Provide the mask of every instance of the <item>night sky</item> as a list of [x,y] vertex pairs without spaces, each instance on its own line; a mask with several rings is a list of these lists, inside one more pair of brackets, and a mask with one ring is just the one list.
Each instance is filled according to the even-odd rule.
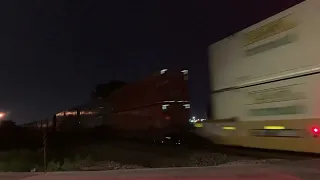
[[96,83],[107,82],[114,79],[128,81],[128,82],[140,79],[163,68],[188,68],[190,75],[191,100],[193,111],[192,115],[203,116],[209,93],[207,57],[207,46],[216,41],[261,20],[301,1],[302,0],[270,0],[266,1],[248,0],[200,0],[186,1],[147,0],[143,1],[135,0],[100,1],[96,0],[49,0],[45,1],[37,0],[9,0],[0,2],[0,16],[1,20],[0,37],[0,45],[1,65],[0,76],[1,80],[0,109],[11,111],[10,118],[18,123],[42,119],[56,112],[74,106],[87,100]]

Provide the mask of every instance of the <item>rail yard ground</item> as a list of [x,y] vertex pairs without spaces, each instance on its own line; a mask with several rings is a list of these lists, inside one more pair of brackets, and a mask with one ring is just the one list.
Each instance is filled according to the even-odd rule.
[[[185,167],[216,166],[223,165],[246,164],[264,164],[277,163],[285,161],[299,160],[304,158],[291,159],[288,157],[284,158],[270,155],[264,157],[261,155],[257,156],[253,152],[245,154],[234,152],[230,149],[224,153],[222,149],[217,150],[201,148],[190,148],[183,146],[170,146],[155,144],[148,144],[128,141],[124,142],[112,142],[87,145],[74,146],[72,145],[63,147],[59,150],[54,152],[48,149],[48,171],[76,171],[80,170],[85,171],[110,170],[123,169],[150,168]],[[0,153],[0,171],[30,171],[34,172],[43,171],[43,151],[40,150],[36,152],[28,150],[22,150],[18,151],[9,151]]]
[[[181,140],[181,144],[170,143],[166,142],[162,143],[144,142],[115,139],[113,137],[104,135],[102,131],[94,131],[94,133],[62,133],[48,134],[47,145],[47,171],[73,171],[82,170],[87,171],[124,169],[147,168],[186,167],[214,166],[236,164],[264,164],[305,159],[318,158],[309,154],[308,156],[303,155],[299,156],[292,153],[285,153],[265,152],[249,149],[216,146],[194,136],[186,141]],[[9,143],[1,144],[0,151],[0,171],[9,172],[35,172],[44,171],[44,157],[42,133],[38,132],[21,131],[11,136],[0,136]]]
[[[139,144],[132,143],[130,144],[120,144],[92,145],[80,147],[68,147],[64,152],[62,160],[51,158],[48,164],[48,171],[57,171],[94,170],[107,170],[124,169],[147,168],[185,167],[213,166],[225,164],[250,163],[272,163],[280,160],[268,159],[263,160],[259,159],[237,156],[233,156],[225,154],[206,151],[194,150],[187,150],[184,148],[161,147],[157,146],[152,147]],[[43,171],[43,166],[41,166],[42,154],[41,150],[35,153],[27,150],[21,150],[2,153],[0,168],[2,168],[1,171]]]

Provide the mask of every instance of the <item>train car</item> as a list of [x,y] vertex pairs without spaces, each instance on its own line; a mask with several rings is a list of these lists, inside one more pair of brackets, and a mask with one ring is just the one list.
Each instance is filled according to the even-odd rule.
[[212,92],[210,97],[212,118],[203,124],[202,128],[198,129],[199,134],[219,144],[268,149],[320,153],[320,110],[320,98],[319,93],[320,89],[320,21],[319,0],[307,0],[262,21],[213,44],[209,47],[210,79]]
[[166,136],[179,133],[188,129],[189,125],[189,113],[190,108],[188,86],[188,71],[186,70],[176,72],[174,71],[163,70],[152,76],[140,81],[128,85],[110,94],[108,101],[111,105],[112,110],[108,119],[107,125],[115,129],[115,131],[126,137],[144,138],[158,140],[162,139]]
[[100,101],[106,98],[113,92],[120,89],[126,85],[128,84],[126,82],[113,80],[108,83],[100,84],[97,85],[91,95],[91,100],[98,101]]
[[104,101],[101,101],[97,99],[96,99],[91,100],[91,101],[65,111],[60,112],[55,115],[54,121],[56,121],[56,127],[55,127],[57,131],[73,131],[82,130],[87,128],[91,128],[101,126],[104,124],[104,119],[109,112],[110,114],[110,108],[108,103]]
[[93,91],[91,100],[84,104],[55,114],[54,118],[43,121],[36,122],[36,126],[40,128],[48,127],[57,131],[61,131],[65,132],[72,131],[77,131],[95,127],[102,126],[106,128],[106,135],[115,135],[119,137],[154,140],[162,140],[167,136],[174,136],[188,131],[190,127],[189,121],[190,107],[188,85],[188,70],[175,71],[171,71],[164,69],[142,80],[129,84],[118,81],[111,82],[107,84],[101,84]]
[[165,69],[142,80],[137,81],[127,85],[120,89],[115,91],[108,96],[107,101],[111,103],[114,112],[120,112],[136,108],[150,104],[167,101],[176,101],[189,100],[188,83],[188,70],[178,71],[169,71]]

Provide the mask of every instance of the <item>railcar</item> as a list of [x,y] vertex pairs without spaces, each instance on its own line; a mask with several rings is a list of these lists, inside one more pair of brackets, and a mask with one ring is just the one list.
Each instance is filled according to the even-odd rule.
[[196,130],[199,134],[217,144],[239,146],[254,148],[320,153],[320,53],[319,49],[320,45],[320,0],[307,0],[290,8],[215,43],[209,47],[209,60],[211,92],[210,97],[212,117]]

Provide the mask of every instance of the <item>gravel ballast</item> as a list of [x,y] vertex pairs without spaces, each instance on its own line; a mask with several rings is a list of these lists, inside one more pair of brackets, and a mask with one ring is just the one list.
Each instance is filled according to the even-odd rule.
[[[128,162],[122,161],[123,162],[118,161],[108,160],[95,163],[91,166],[83,168],[81,170],[107,170],[130,169],[153,168],[159,168],[182,167],[194,167],[217,166],[244,165],[247,164],[268,164],[275,163],[281,161],[281,159],[263,159],[259,160],[255,159],[250,159],[246,157],[229,156],[225,154],[206,152],[195,152],[187,154],[183,156],[179,155],[175,156],[165,156],[157,154],[158,153],[152,154],[143,152],[137,153],[131,152],[131,159],[128,159]],[[132,156],[137,157],[132,159]]]

